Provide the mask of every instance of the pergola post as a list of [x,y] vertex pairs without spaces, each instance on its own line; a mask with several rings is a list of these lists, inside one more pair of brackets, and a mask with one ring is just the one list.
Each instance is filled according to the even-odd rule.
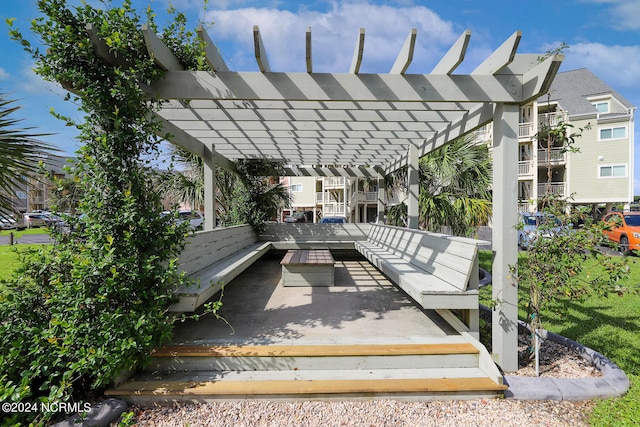
[[515,372],[518,368],[518,332],[517,328],[518,306],[517,283],[510,268],[517,266],[518,254],[516,225],[517,221],[518,150],[518,133],[519,105],[498,103],[494,113],[493,159],[493,250],[495,254],[492,271],[493,278],[492,287],[492,297],[495,304],[492,314],[492,348],[494,360],[506,372]]
[[419,149],[413,144],[409,144],[408,169],[407,175],[408,183],[407,217],[407,227],[411,229],[419,229]]
[[385,211],[385,181],[384,176],[380,175],[377,180],[378,189],[377,202],[377,223],[381,224],[385,223],[384,217]]
[[209,143],[205,145],[203,160],[204,166],[204,214],[205,218],[204,227],[205,230],[213,230],[216,226],[216,207],[215,196],[217,192],[215,173],[215,150],[213,144]]

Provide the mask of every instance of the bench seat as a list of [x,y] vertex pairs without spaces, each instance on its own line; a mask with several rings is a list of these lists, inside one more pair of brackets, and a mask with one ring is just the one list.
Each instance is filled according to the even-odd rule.
[[377,268],[425,309],[442,310],[460,310],[464,321],[472,334],[477,336],[479,329],[478,270],[478,245],[485,242],[472,239],[462,238],[417,230],[373,224],[366,241],[358,241],[354,243],[355,248]]
[[187,246],[180,256],[179,264],[182,271],[186,273],[191,282],[175,290],[180,300],[170,307],[170,311],[177,312],[193,312],[219,291],[223,285],[226,285],[271,249],[271,242],[258,242],[255,233],[251,227],[247,225],[221,228],[197,233],[191,237]]
[[256,243],[219,261],[212,264],[200,271],[188,276],[193,282],[183,287],[179,288],[177,292],[180,297],[180,301],[172,306],[170,311],[187,312],[192,312],[202,305],[216,293],[221,290],[222,286],[228,283],[256,261],[270,249],[270,243]]
[[356,242],[356,249],[370,261],[373,265],[401,288],[425,309],[478,309],[478,291],[471,289],[462,291],[440,278],[431,274],[426,274],[425,270],[415,266],[400,257],[383,250],[371,242]]

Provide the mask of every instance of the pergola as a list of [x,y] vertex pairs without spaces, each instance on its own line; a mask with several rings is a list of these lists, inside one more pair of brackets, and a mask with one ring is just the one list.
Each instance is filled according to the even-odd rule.
[[[563,59],[561,55],[550,56],[541,62],[539,54],[516,54],[522,32],[517,31],[469,74],[453,74],[464,58],[471,34],[466,30],[429,74],[407,74],[416,42],[416,30],[412,29],[388,74],[360,74],[365,38],[364,28],[359,33],[349,73],[314,73],[313,67],[311,28],[306,31],[306,72],[290,73],[271,70],[257,25],[253,29],[255,56],[260,72],[231,72],[207,34],[201,27],[197,32],[206,45],[206,59],[212,71],[187,71],[171,51],[150,28],[143,27],[148,52],[166,73],[163,79],[145,88],[149,94],[167,101],[157,114],[163,121],[163,136],[168,134],[171,142],[203,158],[205,165],[205,215],[213,219],[215,211],[215,166],[233,170],[235,159],[267,159],[284,162],[288,175],[364,177],[381,180],[387,174],[408,165],[408,227],[418,228],[418,161],[420,157],[457,138],[493,122],[493,249],[495,253],[493,268],[493,296],[496,303],[493,313],[493,351],[496,362],[507,372],[517,370],[517,286],[508,266],[517,264],[517,179],[519,107],[547,92]],[[116,62],[96,31],[88,27],[97,53],[108,63]],[[213,227],[216,221],[209,221],[206,227]],[[379,204],[379,218],[383,209]]]

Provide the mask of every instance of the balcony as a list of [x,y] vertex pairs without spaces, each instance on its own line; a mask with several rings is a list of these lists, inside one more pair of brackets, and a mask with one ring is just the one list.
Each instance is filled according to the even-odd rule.
[[540,114],[538,117],[538,127],[541,128],[548,126],[549,127],[554,127],[558,125],[562,121],[566,121],[566,114],[563,112],[552,112],[554,113]]
[[343,188],[345,183],[345,178],[343,177],[325,177],[323,180],[323,188],[327,189],[328,188]]
[[527,160],[523,161],[519,161],[518,166],[518,175],[519,177],[528,176],[532,176],[533,174],[533,162],[530,160]]
[[525,123],[520,123],[519,126],[519,138],[532,138],[535,134],[535,130],[534,123],[532,122],[527,122]]
[[376,192],[364,192],[360,191],[356,193],[355,193],[353,198],[353,202],[358,203],[377,203],[378,199],[378,193]]
[[330,216],[334,215],[336,216],[340,216],[344,215],[344,208],[345,204],[341,202],[339,203],[331,203],[323,205],[323,216]]
[[538,197],[541,197],[547,194],[552,194],[560,197],[564,197],[565,193],[566,183],[562,182],[553,182],[549,183],[542,183],[538,184]]
[[566,163],[566,153],[562,147],[554,147],[549,150],[545,149],[538,149],[538,163],[540,166],[549,164],[554,165],[560,165]]
[[518,211],[523,212],[531,212],[535,211],[536,205],[527,200],[519,200],[518,203]]

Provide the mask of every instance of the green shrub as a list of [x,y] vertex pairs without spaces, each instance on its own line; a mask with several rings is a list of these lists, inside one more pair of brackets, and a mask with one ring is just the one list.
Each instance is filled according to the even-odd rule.
[[[121,8],[102,10],[83,3],[72,11],[63,0],[39,0],[37,4],[45,18],[32,21],[32,30],[47,47],[46,55],[31,45],[18,30],[11,29],[11,36],[24,45],[37,62],[36,71],[47,79],[58,82],[68,89],[85,114],[84,123],[74,123],[70,118],[60,117],[79,129],[83,146],[78,152],[74,173],[80,178],[77,184],[82,195],[78,208],[84,216],[71,221],[72,233],[53,233],[54,244],[50,250],[29,250],[15,275],[0,291],[0,402],[87,402],[120,372],[143,364],[153,347],[167,341],[171,334],[173,319],[168,313],[174,289],[186,279],[177,271],[176,259],[185,242],[187,223],[177,228],[170,217],[162,216],[162,199],[153,186],[157,180],[152,167],[159,157],[158,125],[149,119],[160,104],[142,90],[140,82],[149,83],[161,77],[163,72],[146,53],[140,18],[126,0]],[[178,15],[162,35],[165,42],[188,47],[179,56],[187,67],[198,67],[202,51],[193,34],[184,32],[184,16]],[[117,59],[116,64],[108,64],[97,56],[86,28],[91,23]],[[3,423],[45,423],[54,413],[20,413]],[[146,20],[155,29],[152,10],[148,10]]]

